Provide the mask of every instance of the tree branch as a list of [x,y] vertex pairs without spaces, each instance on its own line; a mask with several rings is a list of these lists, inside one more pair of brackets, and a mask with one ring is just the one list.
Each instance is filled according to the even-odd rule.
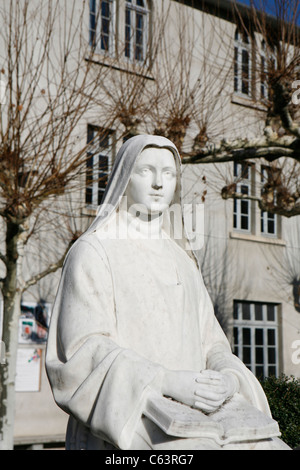
[[268,203],[262,198],[254,196],[239,193],[232,191],[228,192],[225,187],[222,191],[222,199],[235,199],[250,200],[258,202],[258,204],[261,210],[264,211],[290,218],[295,216],[300,215],[300,203],[296,203],[295,201],[289,200],[289,202],[286,206],[273,203],[272,204]]
[[250,159],[258,159],[263,157],[269,161],[273,161],[282,157],[288,157],[300,162],[300,139],[293,136],[287,136],[279,138],[273,138],[263,137],[260,139],[240,139],[233,141],[224,140],[217,144],[209,144],[193,154],[183,154],[182,164],[198,164],[217,163],[235,161],[240,161]]
[[47,276],[49,274],[55,272],[63,266],[63,263],[66,255],[70,248],[74,242],[74,240],[72,240],[68,245],[65,251],[59,260],[54,263],[50,264],[47,268],[31,278],[25,282],[24,283],[22,287],[22,293],[30,287],[34,285],[43,278]]

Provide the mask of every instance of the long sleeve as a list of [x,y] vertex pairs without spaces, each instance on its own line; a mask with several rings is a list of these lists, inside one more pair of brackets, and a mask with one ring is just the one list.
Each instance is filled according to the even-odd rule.
[[125,449],[129,447],[147,395],[153,389],[159,390],[163,367],[147,360],[129,349],[123,349],[117,345],[117,328],[114,307],[114,295],[108,260],[107,260],[99,242],[95,243],[91,236],[83,239],[72,248],[65,263],[52,315],[47,349],[46,368],[56,402],[64,410],[80,422],[89,427],[93,434],[110,442],[117,447]]

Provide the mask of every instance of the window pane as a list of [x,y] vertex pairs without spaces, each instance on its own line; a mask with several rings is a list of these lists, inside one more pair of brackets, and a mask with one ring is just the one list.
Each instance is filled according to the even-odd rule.
[[92,204],[92,194],[93,174],[93,155],[89,155],[87,159],[86,164],[86,195],[85,193],[86,204]]
[[86,204],[92,204],[92,188],[88,187],[86,187]]
[[258,345],[263,345],[264,343],[263,333],[263,329],[260,329],[256,328],[255,331],[255,344]]
[[267,305],[267,320],[270,321],[275,321],[275,306],[273,305]]
[[143,31],[143,15],[138,13],[136,15],[136,28],[141,31],[142,29]]
[[241,219],[241,229],[246,230],[250,229],[249,228],[248,217],[246,216],[242,216]]
[[237,228],[237,218],[236,214],[234,214],[234,218],[233,225],[234,228]]
[[269,366],[268,369],[268,375],[271,376],[276,376],[276,366]]
[[90,15],[89,19],[90,23],[89,40],[89,43],[91,46],[95,44],[96,38],[96,33],[95,35],[96,27],[96,7],[95,0],[90,0]]
[[264,370],[263,366],[256,366],[255,370],[255,374],[257,378],[263,379],[264,377]]
[[126,15],[125,23],[126,21],[125,28],[125,56],[129,58],[130,58],[131,50],[130,40],[131,36],[131,13],[129,9],[126,9],[125,17]]
[[273,329],[268,329],[267,335],[268,337],[268,345],[275,345],[275,330]]
[[242,179],[249,179],[249,165],[246,163],[242,163],[241,166],[241,175]]
[[262,321],[263,319],[263,317],[262,304],[255,304],[255,320],[258,321]]
[[243,328],[243,345],[251,345],[251,330],[248,328]]
[[243,361],[246,365],[250,365],[251,363],[251,348],[249,347],[243,347]]
[[244,76],[244,78],[249,78],[248,74],[249,72],[249,55],[247,50],[243,49],[242,52],[242,69]]
[[102,0],[102,4],[101,9],[102,17],[104,17],[109,18],[110,14],[109,7],[109,2],[107,1]]
[[106,156],[100,155],[99,158],[99,176],[103,175],[104,173],[107,177],[108,167],[108,157]]
[[256,347],[255,350],[255,360],[256,364],[262,364],[264,363],[263,358],[263,348],[261,347]]
[[239,303],[235,301],[234,304],[234,319],[238,319],[239,317],[240,304]]
[[127,7],[125,14],[125,23],[130,26],[131,24],[131,10],[128,8]]
[[235,47],[234,52],[234,91],[238,91],[238,51],[237,47]]
[[[246,185],[242,185],[241,188],[241,193],[247,195],[249,194],[249,187]],[[249,201],[244,201],[247,202]]]
[[275,364],[276,362],[276,351],[274,347],[269,347],[268,350],[268,363],[271,364]]
[[238,329],[236,326],[234,329],[234,344],[238,344]]
[[274,234],[275,232],[275,225],[274,220],[268,220],[268,233],[270,234]]
[[242,319],[245,320],[250,320],[250,304],[248,303],[244,303],[242,307]]
[[261,232],[264,233],[265,232],[264,225],[264,218],[263,213],[262,211],[261,218]]
[[241,213],[244,214],[248,214],[249,202],[244,200],[242,200],[241,203]]
[[248,50],[247,52],[244,48],[242,51],[242,93],[248,94],[249,90],[249,57]]
[[104,191],[99,189],[98,192],[98,198],[97,203],[99,206],[102,202],[103,197],[104,193]]

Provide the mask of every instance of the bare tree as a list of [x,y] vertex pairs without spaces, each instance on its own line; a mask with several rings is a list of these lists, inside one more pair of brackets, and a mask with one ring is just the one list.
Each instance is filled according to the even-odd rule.
[[[241,162],[247,160],[254,161],[258,159],[274,169],[270,174],[260,195],[251,195],[247,196],[237,193],[236,184],[231,182],[223,188],[222,193],[223,198],[250,198],[256,200],[262,210],[290,217],[300,214],[299,162],[300,158],[300,128],[297,121],[299,114],[299,69],[300,61],[299,38],[299,1],[295,0],[288,2],[281,0],[274,0],[274,10],[271,16],[264,1],[257,2],[251,1],[251,9],[245,9],[236,3],[234,14],[236,22],[245,33],[250,37],[255,50],[254,63],[256,70],[256,78],[259,83],[253,84],[257,91],[261,85],[268,91],[262,96],[258,95],[254,98],[258,104],[257,121],[265,122],[262,134],[254,138],[241,134],[239,138],[225,138],[220,141],[208,141],[205,145],[183,155],[183,163],[197,164],[229,162]],[[264,48],[264,68],[261,59],[262,43]]]
[[[0,126],[1,141],[0,146],[0,211],[2,234],[0,257],[1,263],[1,290],[3,302],[3,318],[2,339],[6,347],[6,363],[0,366],[0,428],[1,448],[8,449],[13,447],[14,391],[18,337],[18,327],[21,299],[24,291],[61,266],[66,252],[78,234],[76,227],[66,226],[64,240],[60,240],[55,229],[61,224],[64,212],[59,210],[60,203],[70,191],[76,192],[82,181],[81,174],[86,162],[86,145],[79,136],[82,131],[80,124],[81,117],[93,109],[93,101],[104,78],[105,71],[98,69],[90,58],[91,52],[86,38],[88,11],[88,2],[50,0],[46,2],[4,0],[0,8],[0,59],[1,81]],[[38,232],[47,253],[42,263],[35,264],[30,245]],[[52,257],[47,241],[52,230],[55,238],[55,249]],[[25,256],[31,256],[31,270],[26,269]]]
[[[229,42],[224,39],[228,35],[220,26],[221,20],[209,16],[200,15],[195,21],[193,9],[184,9],[181,2],[174,2],[170,23],[161,38],[157,53],[157,59],[153,66],[152,72],[155,77],[155,81],[151,90],[151,107],[147,123],[149,131],[157,134],[164,135],[174,142],[183,156],[193,154],[197,148],[202,148],[210,139],[215,137],[226,124],[228,116],[222,116],[222,107],[228,97],[227,89],[228,77],[231,71],[231,51]],[[217,36],[223,33],[223,41]]]

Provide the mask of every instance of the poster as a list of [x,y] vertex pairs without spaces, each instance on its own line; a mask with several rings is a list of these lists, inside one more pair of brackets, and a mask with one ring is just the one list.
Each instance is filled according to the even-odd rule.
[[41,360],[42,350],[34,348],[19,347],[17,355],[17,364],[16,379],[15,390],[18,392],[34,392],[40,390]]

